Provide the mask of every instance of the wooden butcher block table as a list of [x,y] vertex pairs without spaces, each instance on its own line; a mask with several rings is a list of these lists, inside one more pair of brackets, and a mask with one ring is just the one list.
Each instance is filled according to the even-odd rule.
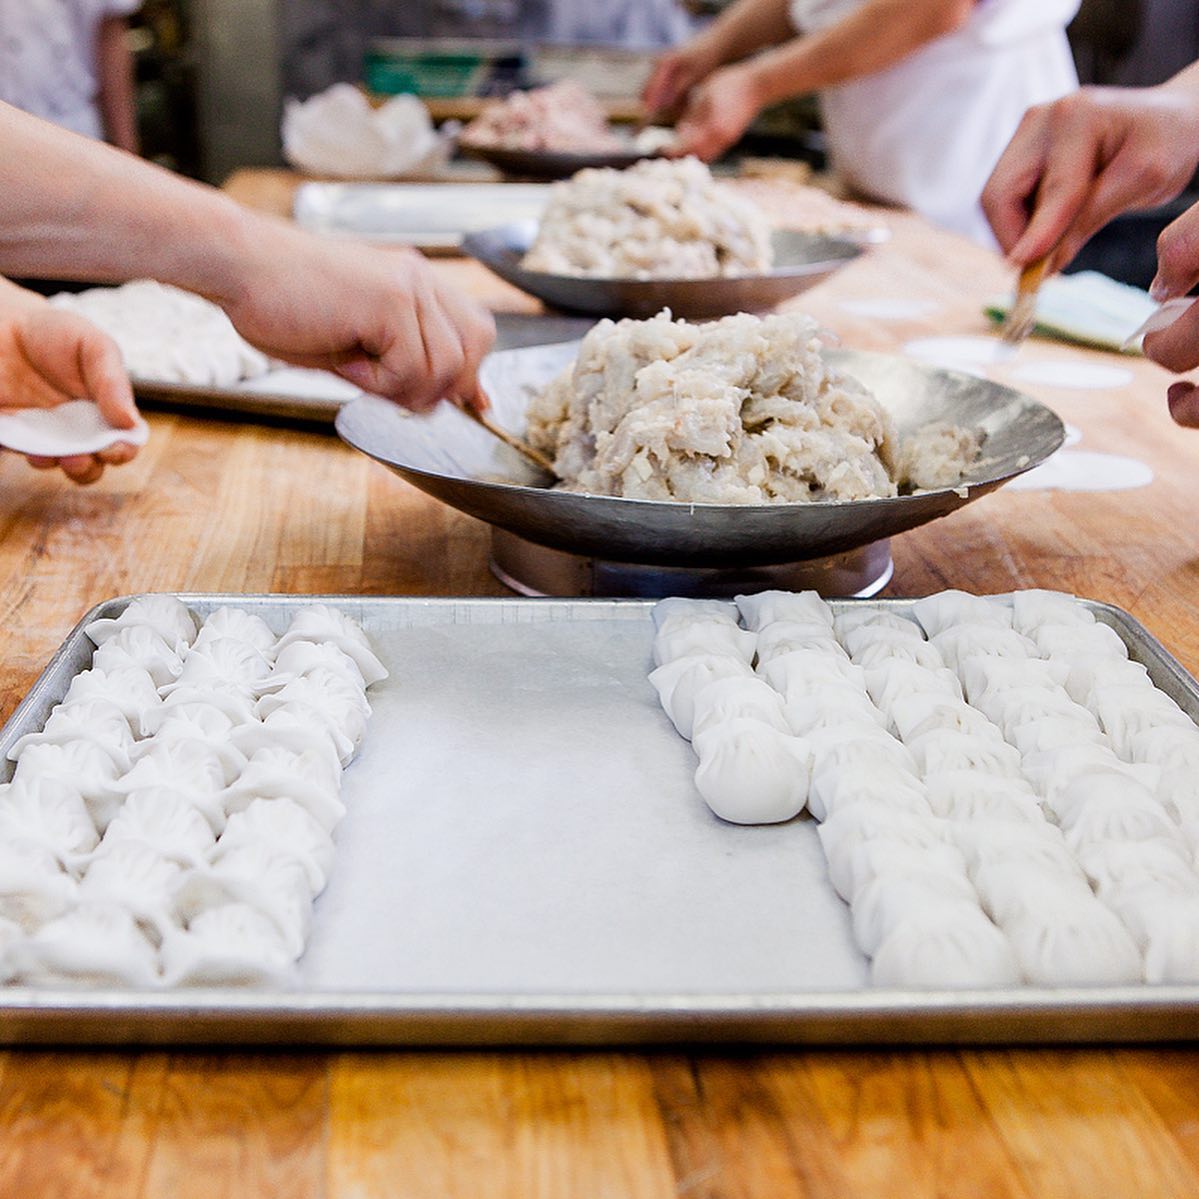
[[[0,1196],[110,1196],[463,1197],[698,1198],[923,1197],[1193,1196],[1199,1193],[1199,1053],[1185,1047],[1072,1050],[540,1053],[319,1053],[7,1052],[0,1056]],[[100,599],[127,592],[184,590],[500,595],[487,569],[488,529],[434,502],[325,432],[151,413],[152,439],[133,464],[82,490],[7,455],[0,462],[0,703],[7,717],[81,613]],[[1133,381],[1105,392],[1027,387],[1082,432],[1082,449],[1128,455],[1152,467],[1153,483],[1130,491],[999,491],[949,518],[895,539],[893,595],[917,595],[952,586],[987,593],[1028,586],[1059,588],[1128,608],[1193,671],[1199,668],[1199,434],[1174,428],[1165,411],[1166,374],[1147,362],[1034,341],[1021,357],[1127,367]],[[984,333],[980,304],[1011,283],[995,256],[907,217],[888,215],[894,238],[800,300],[850,347],[892,351],[918,335]],[[499,311],[536,311],[536,305],[467,260],[446,260],[436,267]],[[293,181],[276,173],[240,172],[228,186],[243,201],[286,213]],[[916,320],[865,318],[855,302],[882,296],[931,302]]]

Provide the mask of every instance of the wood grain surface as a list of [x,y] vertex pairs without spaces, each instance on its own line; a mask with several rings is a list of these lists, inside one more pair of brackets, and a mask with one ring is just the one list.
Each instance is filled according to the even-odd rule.
[[[854,1196],[1052,1199],[1199,1195],[1199,1053],[1180,1048],[744,1053],[211,1053],[10,1051],[0,1055],[0,1196],[83,1197],[494,1197],[777,1199]],[[83,490],[8,456],[0,462],[0,715],[8,716],[82,611],[117,593],[173,589],[391,594],[504,594],[486,570],[487,529],[426,498],[324,432],[192,416],[150,414],[153,437],[136,462]],[[1083,448],[1128,454],[1152,465],[1154,483],[1132,492],[1000,492],[895,542],[894,595],[918,595],[950,585],[983,592],[1022,586],[1058,587],[1127,607],[1192,670],[1199,669],[1199,528],[1194,501],[1199,435],[1174,428],[1164,409],[1165,374],[1150,363],[1033,341],[1022,357],[1127,365],[1134,382],[1109,392],[1029,388],[1081,431]],[[920,334],[984,332],[981,303],[1012,283],[994,256],[906,217],[888,215],[895,237],[802,299],[848,346],[889,350]],[[932,301],[937,307],[919,321],[884,322],[853,316],[840,303],[885,295]],[[537,309],[468,261],[437,265],[501,311]],[[291,180],[268,173],[242,173],[229,188],[245,202],[285,211]]]

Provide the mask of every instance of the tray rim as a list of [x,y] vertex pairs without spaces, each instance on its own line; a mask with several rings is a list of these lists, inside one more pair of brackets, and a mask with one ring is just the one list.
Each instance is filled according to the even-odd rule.
[[[1071,1044],[1191,1040],[1199,1037],[1199,984],[961,991],[874,989],[752,994],[748,993],[376,992],[359,990],[263,991],[234,988],[160,990],[0,987],[0,1045],[206,1045],[236,1043],[287,1046],[600,1046],[672,1044],[882,1045]],[[648,612],[658,602],[652,599],[589,597],[403,596],[169,591],[131,593],[99,601],[81,616],[0,730],[0,759],[23,730],[20,723],[48,697],[57,667],[79,647],[85,625],[148,595],[170,595],[190,605],[264,604],[285,610],[315,602],[373,608],[490,608],[591,609],[597,613]],[[1105,623],[1112,625],[1146,666],[1185,696],[1191,717],[1199,720],[1199,682],[1135,616],[1114,604],[1077,597]],[[919,596],[828,600],[836,611],[857,604],[888,611],[908,610]]]

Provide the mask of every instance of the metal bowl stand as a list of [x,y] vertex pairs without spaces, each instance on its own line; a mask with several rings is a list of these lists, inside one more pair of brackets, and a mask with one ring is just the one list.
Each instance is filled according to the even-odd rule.
[[723,597],[769,589],[815,590],[823,596],[867,598],[878,594],[889,582],[894,571],[888,538],[837,555],[780,564],[713,568],[679,567],[625,563],[571,554],[540,545],[493,526],[490,568],[494,576],[517,593],[532,597],[598,596],[656,598],[670,595]]

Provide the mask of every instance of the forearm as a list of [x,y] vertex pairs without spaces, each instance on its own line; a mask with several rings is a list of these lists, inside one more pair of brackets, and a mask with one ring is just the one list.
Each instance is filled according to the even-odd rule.
[[109,283],[147,275],[219,300],[237,294],[242,282],[238,269],[253,242],[250,216],[218,191],[187,180],[107,146],[51,126],[0,103],[0,272],[35,278],[65,277]]
[[139,141],[137,130],[133,64],[128,38],[128,27],[124,18],[106,18],[101,24],[97,38],[97,75],[99,82],[98,102],[106,140],[113,145],[133,153],[138,153]]
[[968,19],[973,0],[873,0],[829,28],[799,38],[750,62],[746,68],[752,71],[762,106],[837,85],[889,68],[929,42],[960,27]]
[[776,46],[791,39],[796,31],[788,18],[788,0],[736,0],[700,35],[698,42],[710,52],[714,67],[740,60],[767,47]]

